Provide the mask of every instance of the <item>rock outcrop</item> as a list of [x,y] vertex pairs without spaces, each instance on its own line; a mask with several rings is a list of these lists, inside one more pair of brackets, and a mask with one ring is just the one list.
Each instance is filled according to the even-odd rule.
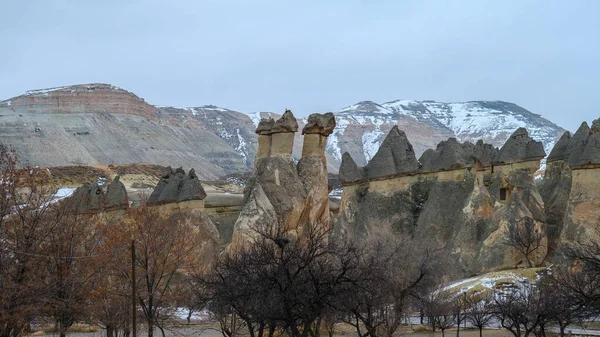
[[191,169],[186,177],[185,171],[181,167],[174,170],[169,166],[162,175],[157,185],[146,202],[150,205],[160,205],[185,202],[188,201],[203,201],[206,197],[206,193],[199,179],[195,173],[194,169]]
[[600,218],[600,182],[598,178],[600,174],[600,118],[593,121],[591,129],[585,121],[571,138],[567,132],[563,135],[552,151],[549,157],[543,181],[540,189],[546,206],[545,211],[548,223],[549,250],[556,253],[553,259],[558,261],[564,259],[565,248],[571,244],[599,238],[597,223]]
[[259,231],[281,234],[296,235],[302,232],[309,225],[321,226],[323,228],[329,228],[328,184],[327,165],[325,155],[325,147],[328,135],[332,132],[335,125],[333,114],[312,114],[303,130],[304,138],[301,158],[297,165],[291,155],[294,144],[294,134],[299,126],[291,111],[287,110],[277,122],[265,118],[259,123],[256,131],[259,136],[259,147],[252,177],[248,181],[245,190],[245,199],[234,229],[232,241],[228,248],[229,252],[239,250]]
[[76,212],[81,213],[96,213],[117,210],[123,210],[129,208],[129,203],[125,186],[120,181],[117,175],[110,184],[105,188],[97,183],[87,183],[82,186],[77,188],[69,198],[67,198],[67,202],[71,202]]
[[[481,141],[474,144],[468,142],[460,143],[454,137],[440,143],[436,148],[425,151],[417,164],[410,144],[398,129],[390,132],[378,154],[363,169],[354,163],[350,155],[346,155],[340,168],[340,179],[344,187],[335,234],[342,236],[360,236],[380,228],[387,228],[393,231],[405,233],[426,244],[438,245],[455,260],[464,276],[480,272],[527,265],[517,250],[504,244],[506,225],[512,216],[527,217],[541,230],[545,230],[545,217],[543,201],[537,189],[533,176],[545,154],[541,145],[530,138],[526,130],[520,129],[514,132],[509,141],[499,150]],[[528,258],[540,265],[546,256],[546,242],[543,247]],[[378,168],[387,164],[385,170],[370,171],[374,160]],[[368,174],[362,174],[365,169]]]

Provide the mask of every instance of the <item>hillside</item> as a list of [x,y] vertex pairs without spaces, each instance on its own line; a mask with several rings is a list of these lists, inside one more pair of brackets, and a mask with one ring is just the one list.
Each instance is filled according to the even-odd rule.
[[[22,158],[22,164],[45,166],[121,164],[138,162],[169,166],[194,167],[202,179],[214,179],[229,173],[251,170],[257,147],[254,129],[261,117],[279,116],[273,113],[245,113],[210,105],[182,108],[151,105],[131,92],[108,84],[85,84],[29,91],[23,95],[0,102],[0,142],[15,145]],[[527,127],[533,138],[543,142],[547,153],[565,130],[542,117],[512,103],[479,101],[460,103],[400,100],[380,104],[366,100],[334,112],[338,126],[329,138],[327,149],[328,170],[337,172],[343,152],[349,152],[359,165],[364,165],[377,151],[384,137],[396,123],[406,132],[418,156],[428,148],[435,147],[437,143],[450,137],[456,137],[463,141],[474,141],[481,138],[497,146],[502,145],[515,129],[522,126]],[[293,156],[299,159],[302,138],[297,136]],[[300,128],[306,122],[299,119]]]

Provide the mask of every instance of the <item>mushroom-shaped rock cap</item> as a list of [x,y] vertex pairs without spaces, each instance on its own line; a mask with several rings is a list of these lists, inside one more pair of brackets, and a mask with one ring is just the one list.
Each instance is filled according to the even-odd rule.
[[525,128],[519,128],[513,133],[500,150],[498,156],[495,161],[497,163],[511,163],[524,161],[530,159],[541,159],[546,155],[543,146],[543,144],[532,139]]
[[190,200],[202,200],[207,196],[198,178],[193,169],[190,170],[186,177],[185,172],[182,167],[173,170],[170,166],[163,174],[156,187],[149,198],[147,202],[150,205],[157,205],[180,202]]
[[499,150],[491,144],[484,143],[483,140],[478,140],[473,149],[473,157],[479,161],[483,167],[489,167],[493,161],[498,155]]
[[367,165],[367,173],[369,178],[380,177],[402,173],[413,172],[418,169],[418,164],[413,147],[407,138],[405,133],[394,126],[387,135],[379,149]]
[[178,200],[179,202],[191,200],[204,200],[206,197],[206,193],[200,181],[195,173],[195,169],[190,169],[188,175],[183,182],[179,195]]
[[568,147],[571,140],[571,135],[568,131],[564,133],[563,134],[559,140],[554,146],[549,155],[546,162],[550,162],[558,160],[564,160],[565,158],[565,153]]
[[259,123],[257,127],[255,132],[260,135],[268,135],[273,133],[272,129],[275,123],[274,119],[269,117],[270,118],[262,118]]
[[470,159],[472,148],[467,145],[463,146],[456,138],[449,138],[448,140],[440,142],[437,146],[435,150],[430,149],[424,152],[419,161],[422,165],[422,169],[426,171],[433,171],[448,170],[470,166]]
[[567,162],[569,166],[574,166],[578,165],[581,161],[581,157],[585,149],[590,133],[590,129],[587,122],[583,122],[575,133],[572,137],[565,151],[563,156]]
[[276,121],[275,121],[274,125],[272,129],[272,133],[292,133],[297,132],[298,128],[298,124],[296,119],[293,114],[290,110],[286,110],[284,114]]
[[324,136],[330,135],[333,131],[336,125],[335,117],[334,117],[333,113],[329,112],[328,113],[322,114],[316,113],[309,116],[306,124],[303,129],[302,134],[320,134]]
[[348,152],[345,152],[342,156],[341,164],[339,170],[339,179],[343,182],[354,182],[359,181],[365,178],[364,176],[364,172],[363,168],[359,167]]
[[584,149],[578,157],[573,158],[573,154],[569,160],[569,165],[573,167],[587,165],[593,165],[600,164],[600,120],[598,119],[593,121],[592,126],[589,131],[589,134],[586,141]]

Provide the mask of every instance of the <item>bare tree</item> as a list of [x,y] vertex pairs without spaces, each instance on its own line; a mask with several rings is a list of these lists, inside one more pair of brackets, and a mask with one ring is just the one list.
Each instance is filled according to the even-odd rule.
[[504,244],[513,247],[519,251],[530,268],[535,266],[531,260],[530,255],[541,247],[544,242],[544,238],[546,237],[545,232],[535,224],[535,221],[530,217],[526,216],[517,220],[511,219],[508,224],[508,230],[506,234]]
[[148,337],[152,337],[156,326],[164,333],[160,318],[164,314],[164,310],[174,303],[174,283],[178,273],[190,273],[200,267],[196,265],[199,246],[195,234],[197,229],[180,218],[162,214],[157,210],[148,206],[143,200],[140,208],[132,208],[122,225],[132,230],[132,236],[136,243],[136,257],[135,265],[137,269],[138,300],[143,312],[148,330]]
[[489,295],[482,299],[478,298],[470,298],[466,310],[466,318],[469,323],[479,329],[479,336],[482,337],[483,335],[483,329],[493,320],[494,316],[492,309],[493,300],[492,296]]
[[43,272],[45,257],[42,249],[46,239],[55,229],[52,222],[47,220],[51,217],[50,210],[55,206],[52,202],[54,189],[46,172],[35,168],[18,169],[16,152],[12,149],[0,145],[0,337],[15,337],[21,334],[31,319],[44,305],[50,292],[41,281],[45,276]]
[[492,307],[496,317],[500,320],[501,326],[510,332],[516,337],[526,337],[540,329],[542,334],[544,333],[544,327],[549,318],[549,313],[545,301],[545,294],[535,285],[533,281],[522,281],[507,289],[497,292],[494,297],[494,303]]

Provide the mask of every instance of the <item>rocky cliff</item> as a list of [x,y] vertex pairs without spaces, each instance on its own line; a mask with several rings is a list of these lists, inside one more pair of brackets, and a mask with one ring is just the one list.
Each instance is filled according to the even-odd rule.
[[[183,108],[150,105],[132,93],[109,84],[87,84],[31,91],[23,95],[0,102],[0,142],[15,144],[24,164],[44,166],[119,164],[139,162],[195,168],[200,179],[214,179],[229,173],[253,170],[258,138],[254,131],[262,117],[280,118],[276,113],[244,113],[211,105]],[[512,103],[481,101],[458,103],[401,100],[380,104],[368,101],[360,102],[334,112],[338,124],[328,139],[325,150],[329,172],[336,172],[341,162],[343,153],[348,152],[360,166],[364,166],[376,154],[386,135],[396,125],[404,131],[417,156],[440,142],[452,137],[462,142],[467,141],[474,143],[480,139],[497,147],[502,146],[515,128],[528,126],[531,137],[542,142],[547,153],[565,130],[547,120]],[[291,156],[297,161],[302,155],[303,137],[297,132]],[[308,122],[306,118],[297,119],[300,130]]]
[[260,232],[275,235],[297,235],[312,225],[322,228],[329,228],[330,224],[328,201],[327,166],[324,152],[328,137],[336,126],[333,114],[312,114],[301,132],[304,136],[302,155],[297,165],[292,157],[295,135],[298,129],[298,122],[289,109],[277,120],[266,118],[260,121],[256,130],[259,145],[253,173],[246,187],[243,206],[234,227],[232,242],[229,247],[229,251],[236,251]]
[[561,260],[565,248],[572,244],[599,238],[598,223],[600,216],[600,156],[600,119],[594,120],[591,127],[584,121],[579,128],[572,136],[567,132],[563,135],[550,154],[546,171],[540,189],[546,207],[545,211],[548,224],[548,233],[551,251],[556,251],[555,260]]
[[[414,149],[404,132],[395,127],[388,134],[377,152],[365,167],[359,167],[349,154],[344,154],[340,170],[340,178],[344,186],[339,216],[335,229],[336,235],[349,237],[360,236],[381,227],[408,234],[425,243],[433,242],[453,258],[462,274],[468,275],[491,270],[513,268],[527,264],[517,250],[504,244],[507,231],[514,221],[530,220],[537,230],[546,232],[544,206],[533,176],[545,154],[542,144],[532,139],[525,128],[517,129],[500,149],[480,141],[474,144],[469,142],[462,143],[453,138],[440,142],[436,148],[425,151],[418,161]],[[546,256],[548,244],[544,240],[542,247],[528,257],[536,264],[541,264]]]

